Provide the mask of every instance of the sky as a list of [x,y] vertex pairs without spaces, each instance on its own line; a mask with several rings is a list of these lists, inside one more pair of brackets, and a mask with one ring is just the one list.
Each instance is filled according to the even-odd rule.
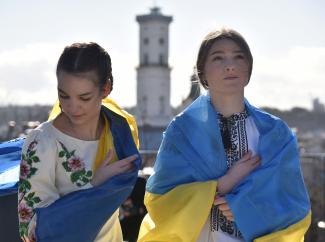
[[232,0],[223,1],[215,0],[155,0],[118,0],[57,0],[53,1],[35,0],[2,0],[0,6],[0,106],[11,104],[53,104],[57,96],[55,70],[57,61],[64,47],[75,42],[95,41],[105,48],[111,56],[113,65],[114,89],[111,95],[123,108],[136,105],[136,68],[139,63],[139,27],[135,19],[136,15],[147,14],[154,5],[160,7],[162,13],[173,17],[173,21],[170,25],[169,48],[169,64],[171,68],[171,105],[175,107],[190,93],[190,78],[200,43],[207,33],[219,27],[230,27],[235,29],[245,37],[251,49],[254,59],[253,73],[250,82],[245,91],[245,95],[249,101],[257,106],[267,106],[285,110],[295,107],[312,108],[312,99],[317,98],[325,104],[325,0]]

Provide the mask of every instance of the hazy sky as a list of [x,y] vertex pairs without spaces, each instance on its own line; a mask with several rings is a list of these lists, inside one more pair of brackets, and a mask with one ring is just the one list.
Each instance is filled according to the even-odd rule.
[[188,94],[190,86],[189,80],[201,40],[208,32],[218,27],[225,26],[235,28],[245,37],[251,48],[254,58],[253,74],[246,90],[246,97],[257,106],[271,106],[283,109],[288,109],[294,106],[311,108],[311,98],[318,97],[325,104],[325,1],[321,0],[210,0],[156,0],[139,0],[135,1],[119,0],[57,0],[53,1],[35,0],[2,0],[0,4],[0,105],[11,104],[52,104],[56,98],[56,89],[55,66],[59,56],[65,46],[78,41],[96,41],[111,54],[113,64],[114,86],[112,97],[122,106],[134,106],[136,101],[136,67],[139,62],[139,29],[135,19],[136,15],[148,13],[154,2],[160,7],[163,14],[174,16],[170,28],[170,48],[169,63],[172,68],[171,77],[171,104],[176,107]]

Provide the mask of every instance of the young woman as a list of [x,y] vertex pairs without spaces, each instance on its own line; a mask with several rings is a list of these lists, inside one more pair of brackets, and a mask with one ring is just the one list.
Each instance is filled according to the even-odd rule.
[[113,80],[110,56],[102,47],[95,43],[76,43],[65,48],[59,59],[56,71],[59,102],[59,112],[53,111],[50,118],[54,118],[42,124],[28,135],[23,145],[20,174],[18,211],[20,235],[24,241],[51,241],[56,242],[71,241],[123,241],[121,229],[118,217],[118,207],[127,197],[134,186],[141,161],[137,150],[138,142],[136,125],[133,117],[122,110],[112,101],[106,98],[113,88]]
[[196,67],[199,81],[208,91],[207,95],[201,96],[171,122],[166,131],[154,166],[155,174],[148,179],[145,201],[148,213],[143,222],[140,232],[139,241],[180,241],[217,242],[260,241],[301,241],[310,223],[310,204],[301,173],[296,139],[291,131],[283,121],[250,105],[244,96],[244,90],[248,83],[252,72],[253,60],[249,47],[243,37],[236,31],[229,29],[222,29],[208,34],[204,39],[199,50]]

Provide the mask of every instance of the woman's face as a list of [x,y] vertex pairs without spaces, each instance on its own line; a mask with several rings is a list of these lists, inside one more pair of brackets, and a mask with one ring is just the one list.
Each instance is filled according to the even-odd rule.
[[98,120],[98,116],[100,112],[101,104],[103,97],[97,85],[95,85],[96,80],[97,76],[94,72],[88,72],[77,74],[72,74],[62,71],[58,72],[58,95],[62,110],[73,124],[78,124],[76,125],[84,124]]
[[248,62],[243,52],[237,44],[233,41],[229,39],[222,39],[216,41],[212,46],[208,53],[204,68],[203,78],[207,81],[209,89],[211,95],[230,95],[243,94],[244,87],[248,84],[249,73]]

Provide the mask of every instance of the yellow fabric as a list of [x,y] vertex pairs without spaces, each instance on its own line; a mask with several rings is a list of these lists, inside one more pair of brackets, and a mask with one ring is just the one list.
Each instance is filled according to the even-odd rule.
[[57,100],[53,107],[52,108],[52,109],[49,115],[48,120],[52,120],[56,118],[56,116],[58,116],[61,112],[61,110],[60,105],[58,100]]
[[136,145],[137,148],[139,149],[140,144],[139,146],[138,131],[136,121],[134,117],[124,110],[121,109],[113,100],[109,98],[105,98],[104,100],[103,98],[102,105],[103,105],[112,111],[121,116],[125,118],[127,121],[131,130],[132,136]]
[[[144,201],[148,211],[148,213],[144,218],[141,225],[138,238],[138,242],[195,242],[197,239],[210,212],[216,191],[217,181],[210,181],[208,182],[198,182],[181,185],[173,189],[164,195],[154,194],[146,192]],[[305,234],[311,222],[311,211],[305,218],[283,230],[272,233],[261,237],[254,240],[254,242],[303,242]]]
[[148,213],[142,222],[138,239],[139,242],[149,241],[182,242],[194,242],[198,237],[210,212],[216,192],[217,182],[215,181],[211,181],[207,182],[197,182],[180,185],[163,195],[154,194],[146,192],[144,201],[148,211]]
[[304,235],[306,232],[311,222],[311,212],[309,212],[305,218],[294,224],[283,230],[278,231],[256,239],[255,238],[254,242],[303,242],[304,240]]
[[[113,149],[114,156],[113,157],[113,161],[116,161],[118,158],[115,151],[112,134],[109,127],[109,123],[106,117],[104,115],[105,121],[104,132],[101,134],[95,161],[93,167],[94,173],[100,165],[105,159],[109,150],[109,149]],[[102,99],[102,104],[109,109],[119,115],[125,118],[129,125],[132,135],[134,141],[138,149],[139,149],[138,131],[136,122],[132,115],[121,109],[113,100],[109,98]],[[58,99],[50,112],[48,120],[51,120],[61,113]]]
[[109,149],[112,149],[113,153],[113,158],[111,162],[111,163],[118,160],[115,149],[114,147],[112,134],[109,127],[109,123],[106,117],[104,116],[103,115],[105,123],[104,129],[100,137],[100,138],[96,155],[95,163],[94,161],[93,166],[93,171],[95,174],[98,168],[105,159],[106,159]]

